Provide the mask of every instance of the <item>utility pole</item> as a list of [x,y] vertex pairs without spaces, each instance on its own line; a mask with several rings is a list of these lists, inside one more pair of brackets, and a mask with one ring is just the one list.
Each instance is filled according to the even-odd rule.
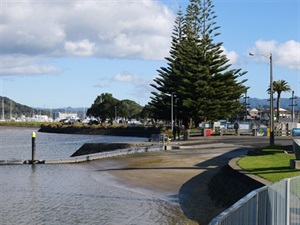
[[269,59],[270,65],[270,146],[274,146],[275,145],[274,128],[274,113],[273,90],[273,60],[272,53],[271,53],[268,55],[253,53],[249,53],[250,56],[253,56],[258,55],[266,58]]
[[294,106],[297,106],[297,103],[296,105],[294,100],[298,98],[294,96],[294,91],[292,91],[292,98],[289,98],[292,100],[292,104],[288,106],[292,106],[292,122],[294,122]]
[[245,121],[247,121],[247,108],[250,104],[246,101],[249,99],[249,96],[247,96],[247,90],[245,93],[244,100],[245,114]]

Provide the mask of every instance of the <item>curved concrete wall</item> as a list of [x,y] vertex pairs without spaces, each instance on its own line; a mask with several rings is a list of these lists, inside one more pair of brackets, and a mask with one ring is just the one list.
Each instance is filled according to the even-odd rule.
[[296,160],[300,160],[300,139],[294,139],[293,142],[293,150],[295,154],[296,158]]

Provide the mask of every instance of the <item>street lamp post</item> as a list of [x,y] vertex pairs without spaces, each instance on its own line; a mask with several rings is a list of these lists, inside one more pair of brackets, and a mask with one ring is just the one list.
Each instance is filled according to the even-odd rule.
[[274,114],[273,91],[273,68],[272,55],[271,53],[268,55],[252,53],[249,53],[250,56],[255,56],[257,55],[262,56],[269,59],[270,61],[270,146],[274,146],[275,142],[274,137]]
[[171,129],[173,133],[173,93],[171,93]]
[[171,129],[173,132],[174,122],[174,95],[176,97],[175,93],[173,91],[171,94]]

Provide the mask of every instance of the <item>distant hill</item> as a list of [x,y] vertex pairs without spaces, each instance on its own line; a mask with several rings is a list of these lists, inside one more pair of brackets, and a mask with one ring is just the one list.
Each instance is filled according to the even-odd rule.
[[[250,108],[254,108],[254,107],[258,108],[262,108],[266,109],[269,108],[270,104],[269,100],[267,99],[249,98],[247,101],[248,105],[249,103]],[[288,98],[281,98],[280,101],[280,107],[286,109],[292,109],[292,100]],[[293,107],[295,110],[299,110],[300,104],[300,98],[296,97],[298,98],[294,100],[294,104],[298,105]],[[275,96],[274,97],[274,107],[276,107],[276,104],[277,100]],[[242,99],[241,98],[240,102],[244,102],[246,100]]]
[[53,109],[36,108],[30,107],[29,106],[18,103],[6,97],[0,96],[0,119],[2,119],[2,102],[4,99],[4,117],[5,119],[16,118],[20,117],[23,115],[27,117],[32,117],[35,115],[47,115],[52,117],[58,115],[58,112],[77,113],[79,117],[83,116],[85,112],[85,108],[84,107],[80,108],[74,108],[70,107]]
[[[85,117],[86,108],[82,107],[74,108],[70,107],[62,108],[51,109],[37,108],[33,108],[16,102],[6,97],[0,96],[0,119],[2,119],[2,98],[4,101],[4,111],[5,119],[17,118],[23,115],[27,117],[31,117],[38,114],[51,116],[53,118],[57,118],[58,112],[67,113],[76,113],[80,119]],[[247,102],[250,108],[261,108],[268,109],[270,104],[268,99],[248,98]],[[288,98],[281,98],[281,108],[288,109],[292,109],[292,100]],[[300,98],[297,97],[294,102],[298,106],[294,106],[294,110],[299,110],[300,104]],[[274,107],[276,107],[276,98],[274,101]],[[239,102],[244,102],[243,97]]]
[[33,111],[34,109],[28,106],[20,104],[6,97],[0,96],[0,119],[2,119],[3,107],[3,100],[4,102],[4,118],[6,119],[10,119],[11,117],[16,118],[22,115],[28,116],[28,117],[33,115]]

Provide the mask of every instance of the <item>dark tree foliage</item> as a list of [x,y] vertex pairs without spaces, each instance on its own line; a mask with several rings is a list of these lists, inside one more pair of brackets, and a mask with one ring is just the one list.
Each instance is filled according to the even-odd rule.
[[131,100],[126,99],[124,100],[119,101],[117,108],[117,115],[126,118],[139,118],[142,111],[143,107],[138,104],[135,102]]
[[129,100],[121,100],[121,101],[113,97],[113,95],[109,93],[103,93],[95,99],[94,103],[91,106],[87,111],[87,115],[95,117],[100,119],[103,124],[107,119],[113,120],[117,118],[122,117],[126,119],[131,118],[137,118],[139,117],[141,112],[142,112],[143,107],[136,103],[136,102]]
[[148,105],[145,105],[143,108],[141,113],[140,114],[140,118],[146,119],[153,118],[154,118],[153,115],[153,113],[152,106]]
[[223,119],[234,115],[242,103],[238,101],[247,88],[243,84],[247,81],[240,78],[247,72],[242,72],[241,69],[231,69],[229,62],[222,49],[223,43],[214,43],[214,38],[219,35],[215,20],[216,16],[213,10],[214,7],[211,0],[190,0],[190,5],[187,7],[185,17],[180,9],[178,12],[172,37],[170,56],[166,58],[168,67],[161,67],[158,71],[158,76],[152,85],[158,92],[152,92],[151,100],[150,104],[153,108],[153,112],[157,118],[164,119],[170,118],[170,94],[175,93],[177,100],[177,116],[186,126],[191,118],[197,124],[201,121]]
[[97,96],[97,97],[92,105],[87,111],[87,115],[92,116],[96,118],[99,118],[103,124],[107,119],[113,120],[115,118],[116,108],[118,104],[119,100],[115,99],[110,93],[104,93],[99,96]]

